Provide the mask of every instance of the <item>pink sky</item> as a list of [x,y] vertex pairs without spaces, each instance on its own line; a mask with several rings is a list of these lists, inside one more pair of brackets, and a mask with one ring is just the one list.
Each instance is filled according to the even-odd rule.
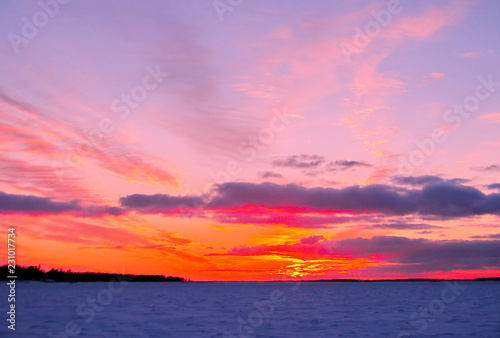
[[4,228],[16,226],[18,241],[18,264],[79,270],[177,275],[196,280],[256,280],[333,278],[470,277],[500,275],[500,159],[500,76],[498,60],[500,49],[498,13],[500,5],[495,2],[461,1],[424,2],[396,1],[347,2],[243,1],[237,6],[227,2],[125,1],[59,3],[54,0],[43,6],[35,1],[0,3],[0,119],[0,212]]

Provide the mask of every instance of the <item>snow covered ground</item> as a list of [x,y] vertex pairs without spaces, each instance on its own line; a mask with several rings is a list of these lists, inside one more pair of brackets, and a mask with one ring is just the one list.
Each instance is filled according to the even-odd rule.
[[[500,282],[459,282],[455,283],[431,282],[407,283],[390,282],[370,283],[283,283],[139,283],[58,283],[18,282],[16,290],[16,334],[25,337],[200,337],[371,337],[379,336],[400,337],[423,335],[436,336],[447,335],[486,337],[500,337]],[[1,303],[5,319],[8,309],[6,284],[0,291],[5,294]],[[0,336],[8,332],[8,322],[3,318]]]

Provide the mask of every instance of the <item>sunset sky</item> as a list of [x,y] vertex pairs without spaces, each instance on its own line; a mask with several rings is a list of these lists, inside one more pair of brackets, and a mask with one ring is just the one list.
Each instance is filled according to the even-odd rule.
[[167,1],[0,1],[0,220],[7,239],[7,227],[17,227],[17,264],[88,271],[174,275],[197,280],[270,280],[336,278],[477,277],[500,276],[500,1],[251,1],[247,0]]

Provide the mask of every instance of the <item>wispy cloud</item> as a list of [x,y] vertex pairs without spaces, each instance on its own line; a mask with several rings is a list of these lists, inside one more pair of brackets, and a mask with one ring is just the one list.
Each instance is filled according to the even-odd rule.
[[425,76],[426,78],[443,79],[445,78],[445,74],[443,73],[430,73]]
[[323,156],[317,155],[299,154],[301,155],[294,155],[287,157],[282,157],[276,158],[270,163],[274,166],[280,167],[284,167],[301,168],[301,169],[308,168],[315,168],[321,165],[325,162],[325,158]]
[[493,123],[497,123],[500,122],[500,113],[491,113],[487,114],[481,115],[480,114],[479,119],[484,120],[485,120],[485,122]]
[[481,55],[481,53],[479,52],[464,52],[466,53],[462,53],[458,54],[459,57],[464,58],[475,58]]
[[489,235],[480,235],[470,236],[470,238],[479,239],[500,239],[500,234],[491,234]]
[[426,229],[437,228],[441,228],[440,226],[430,225],[431,224],[415,223],[405,223],[398,222],[394,223],[381,223],[383,224],[376,223],[365,227],[370,228],[392,229],[406,230],[409,229]]
[[400,176],[392,177],[392,181],[397,184],[415,186],[421,186],[429,184],[444,183],[446,182],[454,184],[462,184],[470,181],[467,179],[456,178],[450,179],[445,179],[439,176],[424,175],[422,176]]
[[491,190],[496,190],[494,189],[500,190],[500,183],[492,183],[494,184],[487,185],[487,188]]
[[479,170],[484,171],[489,171],[493,172],[500,171],[500,165],[494,164],[492,165],[476,168]]
[[329,163],[328,168],[329,171],[340,170],[344,170],[357,168],[362,167],[373,167],[373,166],[365,162],[356,161],[342,160],[337,160],[337,161]]
[[264,179],[271,178],[283,178],[283,176],[279,173],[271,171],[269,171],[259,172],[259,176]]

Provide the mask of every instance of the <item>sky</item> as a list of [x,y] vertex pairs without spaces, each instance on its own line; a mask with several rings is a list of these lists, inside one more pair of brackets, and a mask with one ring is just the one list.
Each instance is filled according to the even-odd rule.
[[17,263],[65,270],[173,275],[200,281],[321,279],[326,278],[474,278],[500,275],[500,63],[500,3],[495,1],[265,1],[230,0],[200,1],[110,1],[44,0],[0,2],[0,212],[2,228],[16,227]]

